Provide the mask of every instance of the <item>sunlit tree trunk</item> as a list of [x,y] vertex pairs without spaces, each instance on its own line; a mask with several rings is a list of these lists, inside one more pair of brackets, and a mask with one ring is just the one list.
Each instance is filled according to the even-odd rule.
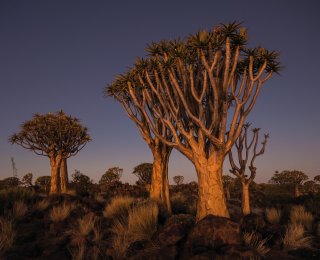
[[251,213],[250,204],[249,188],[250,184],[245,182],[241,181],[242,187],[242,212],[243,216],[247,215]]
[[60,182],[61,192],[66,193],[68,189],[68,174],[67,163],[67,159],[65,158],[63,158],[61,163],[60,172]]
[[51,173],[51,187],[50,192],[51,194],[60,192],[60,178],[59,174],[61,165],[62,158],[61,155],[57,155],[56,157],[52,156],[50,157]]
[[171,148],[167,149],[161,147],[157,147],[159,148],[154,149],[153,154],[154,159],[153,166],[152,176],[150,188],[150,198],[158,201],[164,205],[169,214],[172,212],[169,194],[168,166]]
[[213,160],[207,160],[204,156],[196,159],[195,166],[198,177],[198,181],[199,187],[198,193],[199,195],[198,200],[197,221],[201,220],[201,219],[210,214],[217,216],[225,217],[229,217],[229,213],[227,207],[226,201],[223,188],[222,177],[223,157],[217,157]]

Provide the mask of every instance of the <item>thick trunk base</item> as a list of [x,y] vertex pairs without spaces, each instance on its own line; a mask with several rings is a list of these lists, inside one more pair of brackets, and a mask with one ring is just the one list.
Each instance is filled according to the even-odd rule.
[[68,189],[68,174],[67,163],[67,159],[63,158],[65,159],[62,159],[60,170],[60,182],[61,192],[66,193]]
[[249,188],[249,184],[246,184],[242,183],[242,214],[245,216],[250,214],[251,213],[250,202]]

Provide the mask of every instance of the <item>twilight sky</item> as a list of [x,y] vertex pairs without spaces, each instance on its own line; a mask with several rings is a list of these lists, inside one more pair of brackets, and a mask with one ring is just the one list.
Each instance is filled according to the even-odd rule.
[[[52,1],[36,0],[22,1],[0,0],[0,179],[12,176],[10,157],[14,157],[19,177],[31,171],[35,176],[50,175],[50,167],[48,158],[37,155],[17,145],[8,144],[8,137],[19,130],[19,124],[30,119],[34,113],[54,112],[61,109],[67,113],[79,118],[84,125],[88,127],[93,140],[75,157],[69,159],[69,172],[70,176],[76,168],[97,182],[108,167],[118,166],[124,169],[122,180],[132,183],[137,179],[131,173],[134,166],[144,162],[153,162],[149,149],[142,139],[136,127],[125,114],[120,105],[111,98],[103,98],[103,88],[114,79],[117,74],[125,71],[134,61],[137,56],[144,56],[146,44],[155,41],[184,37],[201,29],[209,29],[216,24],[242,20],[249,33],[249,46],[261,45],[272,50],[279,50],[284,68],[280,76],[275,76],[265,84],[254,108],[248,119],[255,126],[270,134],[266,153],[256,160],[257,172],[256,182],[267,182],[275,170],[302,170],[312,178],[320,173],[320,116],[319,56],[320,36],[319,32],[320,18],[320,2],[315,0],[303,1],[280,1],[276,0],[262,1],[219,1],[211,0],[149,1],[56,0]],[[185,183],[197,179],[192,164],[176,151],[170,158],[169,170],[170,180],[176,175],[185,175]],[[225,162],[225,173],[230,168]]]

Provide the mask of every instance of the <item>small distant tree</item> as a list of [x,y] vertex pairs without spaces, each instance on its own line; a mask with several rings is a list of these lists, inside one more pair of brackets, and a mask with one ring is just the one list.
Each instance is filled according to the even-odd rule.
[[315,193],[317,189],[317,185],[315,181],[311,180],[304,182],[303,187],[305,192],[310,193],[308,194],[313,194]]
[[314,177],[314,180],[315,182],[320,184],[320,175],[318,175]]
[[[235,162],[232,150],[230,150],[229,155],[229,159],[231,167],[230,172],[236,176],[239,180],[241,184],[242,188],[242,211],[243,215],[247,215],[251,213],[250,204],[250,197],[249,190],[250,186],[254,179],[256,175],[256,168],[254,164],[257,157],[264,154],[266,145],[267,143],[268,135],[264,135],[261,148],[258,151],[259,133],[260,129],[256,128],[252,129],[252,133],[253,133],[251,138],[248,137],[248,131],[250,124],[246,123],[243,127],[238,138],[235,143],[235,147],[236,151],[238,164]],[[250,175],[246,175],[246,170],[249,160],[250,160],[250,164],[248,168],[250,172]],[[251,160],[249,157],[250,151],[252,154]]]
[[71,182],[77,192],[78,193],[82,194],[89,191],[91,188],[92,184],[92,180],[86,175],[82,173],[78,170],[75,170],[73,174],[71,176],[72,179]]
[[222,180],[226,195],[226,198],[229,199],[230,199],[231,195],[230,197],[230,189],[232,185],[233,185],[235,180],[231,176],[227,175],[222,175]]
[[46,193],[48,192],[50,187],[51,181],[51,176],[42,176],[38,177],[35,181],[35,185],[37,186]]
[[135,167],[132,173],[138,177],[138,179],[137,184],[142,185],[146,185],[151,184],[152,172],[153,168],[153,164],[151,163],[141,163]]
[[119,181],[122,175],[123,169],[119,167],[111,167],[113,168],[109,168],[102,176],[99,182],[100,185],[109,184],[113,182]]
[[283,171],[279,173],[277,170],[275,173],[272,177],[269,182],[272,183],[282,185],[286,185],[290,186],[294,188],[294,195],[295,197],[299,197],[300,195],[300,191],[299,187],[302,183],[302,182],[307,180],[308,178],[308,176],[304,173],[300,171],[294,170],[290,171],[286,170]]
[[176,185],[181,185],[183,183],[184,179],[184,177],[179,175],[178,176],[174,176],[173,178],[173,182],[174,181]]
[[26,187],[33,187],[32,181],[33,179],[33,175],[32,173],[28,173],[24,176],[23,176],[22,180],[22,184]]

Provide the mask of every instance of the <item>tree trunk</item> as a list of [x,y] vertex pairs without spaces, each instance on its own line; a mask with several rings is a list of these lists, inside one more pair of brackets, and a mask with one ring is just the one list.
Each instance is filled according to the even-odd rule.
[[294,188],[294,197],[296,198],[300,196],[301,194],[299,189],[299,185],[295,185]]
[[201,220],[201,219],[210,214],[217,216],[225,217],[229,218],[229,214],[224,193],[222,179],[222,174],[223,158],[216,158],[214,162],[209,163],[209,161],[205,158],[201,157],[196,159],[195,166],[198,177],[198,183],[199,187],[198,194],[197,217],[197,221]]
[[154,149],[153,154],[153,158],[154,156],[152,175],[150,189],[150,198],[158,201],[164,205],[169,214],[172,213],[170,200],[169,193],[168,167],[171,150],[165,149],[161,149],[157,148],[159,149]]
[[66,193],[68,189],[68,174],[67,163],[67,159],[65,158],[63,158],[61,163],[60,172],[60,182],[61,192]]
[[229,200],[231,196],[230,195],[230,186],[228,185],[226,185],[225,190],[226,199]]
[[51,172],[51,187],[50,192],[51,194],[56,193],[60,193],[60,173],[59,175],[61,163],[62,158],[59,154],[56,158],[52,157],[50,158]]
[[251,213],[250,205],[249,188],[250,183],[246,183],[242,181],[241,180],[242,188],[242,212],[243,216],[245,216]]

